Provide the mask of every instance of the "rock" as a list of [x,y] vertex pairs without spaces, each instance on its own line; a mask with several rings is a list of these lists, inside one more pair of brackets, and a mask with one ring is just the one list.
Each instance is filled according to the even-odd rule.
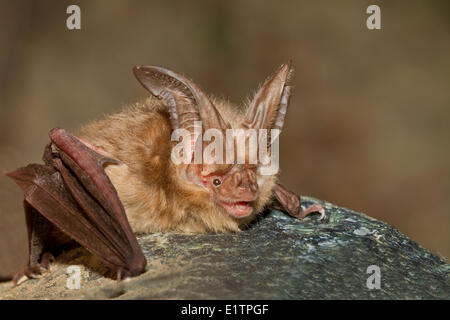
[[[299,222],[279,211],[266,212],[246,230],[236,234],[185,235],[181,234],[151,234],[138,237],[148,262],[147,272],[137,277],[120,283],[104,276],[108,272],[97,259],[81,248],[72,249],[59,256],[51,271],[39,279],[30,280],[13,289],[10,283],[0,284],[0,299],[229,299],[450,299],[450,265],[437,256],[412,241],[391,226],[362,214],[305,196],[305,207],[314,202],[323,204],[327,211],[326,220],[319,222],[316,215]],[[81,270],[81,289],[68,289],[66,269],[70,265],[78,265]],[[377,281],[373,268],[380,270],[379,289],[375,288]]]

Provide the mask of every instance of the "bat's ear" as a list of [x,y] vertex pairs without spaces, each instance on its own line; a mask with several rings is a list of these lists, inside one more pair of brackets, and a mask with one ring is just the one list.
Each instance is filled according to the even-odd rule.
[[134,74],[140,83],[153,95],[165,101],[169,108],[171,123],[173,129],[183,128],[193,131],[195,121],[202,121],[203,131],[210,128],[221,129],[225,129],[229,126],[223,119],[220,114],[204,92],[193,82],[183,76],[165,68],[154,66],[142,66],[133,68]]
[[274,75],[267,80],[258,91],[249,106],[241,126],[247,129],[277,129],[281,130],[283,126],[286,112],[292,87],[288,85],[288,80],[289,76],[292,71],[291,66],[291,61],[289,60],[280,67]]

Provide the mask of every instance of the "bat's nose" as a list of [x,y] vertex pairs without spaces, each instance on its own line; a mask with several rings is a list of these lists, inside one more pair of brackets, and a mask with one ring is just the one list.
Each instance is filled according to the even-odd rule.
[[254,180],[251,175],[249,171],[240,171],[242,172],[237,172],[233,175],[233,179],[235,194],[236,198],[243,199],[248,199],[248,201],[252,201],[255,197],[257,190],[257,186]]
[[235,194],[236,199],[240,200],[241,201],[245,201],[250,202],[255,200],[256,196],[256,191],[249,187],[244,187],[246,188],[238,188]]

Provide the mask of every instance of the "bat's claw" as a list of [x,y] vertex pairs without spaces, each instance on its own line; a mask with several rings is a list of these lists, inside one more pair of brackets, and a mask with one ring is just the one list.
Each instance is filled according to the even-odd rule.
[[35,279],[41,277],[42,271],[40,268],[38,269],[33,268],[29,266],[27,266],[13,275],[13,282],[14,286],[17,286],[21,284],[30,279]]
[[325,210],[322,205],[318,204],[313,204],[310,206],[306,209],[307,210],[301,211],[297,217],[298,219],[302,219],[313,213],[317,213],[316,212],[320,213],[320,216],[318,220],[321,221],[326,217],[325,212]]
[[127,282],[131,279],[129,275],[123,268],[119,268],[116,272],[116,280],[118,281],[122,281]]
[[14,274],[13,279],[13,283],[15,287],[30,279],[36,279],[42,277],[43,273],[50,271],[51,262],[52,264],[55,260],[54,256],[50,253],[46,252],[42,254],[40,263],[34,266],[27,265],[21,270]]
[[14,275],[12,280],[13,280],[14,287],[15,286],[17,286],[21,284],[31,278],[27,276],[25,271],[20,271],[15,274]]
[[320,214],[320,216],[318,220],[320,221],[324,220],[326,216],[325,211],[326,210],[322,208],[319,212]]
[[283,210],[292,216],[300,220],[304,219],[304,218],[313,213],[320,213],[319,221],[321,221],[326,217],[325,210],[322,205],[318,204],[313,204],[306,209],[307,210],[302,210],[300,197],[294,193],[288,190],[280,184],[276,184],[274,188],[274,194],[277,201],[275,202],[274,206],[275,208]]

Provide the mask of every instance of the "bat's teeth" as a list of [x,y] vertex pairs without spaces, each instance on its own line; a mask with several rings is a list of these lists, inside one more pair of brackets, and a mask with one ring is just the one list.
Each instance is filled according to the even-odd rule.
[[222,206],[232,215],[238,217],[246,216],[252,212],[252,209],[250,205],[250,202],[245,201],[241,201],[229,202],[224,201],[223,203],[222,201]]
[[225,205],[235,207],[240,207],[244,208],[249,206],[249,202],[240,201],[238,202],[223,202]]

